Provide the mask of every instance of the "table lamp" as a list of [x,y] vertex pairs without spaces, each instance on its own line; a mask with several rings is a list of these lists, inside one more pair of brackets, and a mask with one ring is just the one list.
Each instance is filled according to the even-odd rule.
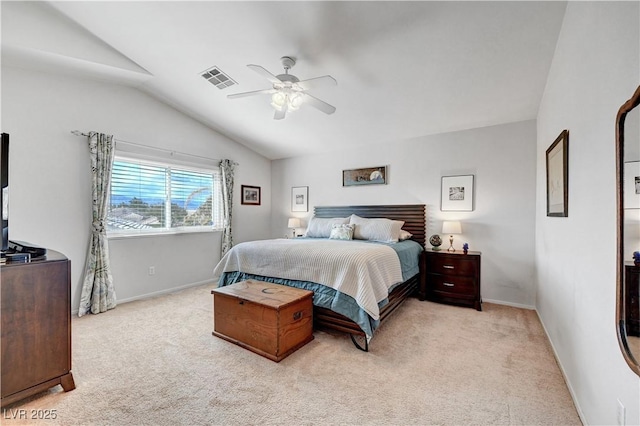
[[296,228],[299,228],[301,225],[300,219],[298,218],[289,218],[288,221],[288,228],[292,229],[293,234],[293,238],[297,237],[296,236]]
[[448,249],[449,252],[455,252],[453,245],[453,234],[461,234],[461,223],[458,221],[444,221],[442,228],[442,233],[451,235],[449,237],[450,246]]

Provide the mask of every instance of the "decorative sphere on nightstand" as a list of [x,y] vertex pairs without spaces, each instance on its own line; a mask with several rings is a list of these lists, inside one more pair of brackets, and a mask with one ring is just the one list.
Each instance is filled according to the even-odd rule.
[[438,234],[434,234],[429,238],[429,242],[433,247],[434,250],[439,250],[439,246],[442,244],[442,240],[440,236]]

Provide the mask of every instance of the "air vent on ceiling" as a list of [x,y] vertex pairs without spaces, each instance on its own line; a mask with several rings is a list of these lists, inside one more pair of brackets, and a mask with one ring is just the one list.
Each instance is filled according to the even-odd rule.
[[218,68],[214,66],[201,74],[203,78],[204,78],[218,88],[221,89],[237,84],[236,82]]

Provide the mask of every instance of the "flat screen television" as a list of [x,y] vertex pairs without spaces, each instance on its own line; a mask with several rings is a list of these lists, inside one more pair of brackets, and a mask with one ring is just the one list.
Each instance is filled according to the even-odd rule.
[[9,184],[9,173],[8,169],[9,165],[9,134],[5,133],[1,133],[0,152],[0,181],[1,185],[0,198],[0,202],[2,225],[2,244],[0,248],[1,251],[7,251],[9,240],[9,219],[8,206]]

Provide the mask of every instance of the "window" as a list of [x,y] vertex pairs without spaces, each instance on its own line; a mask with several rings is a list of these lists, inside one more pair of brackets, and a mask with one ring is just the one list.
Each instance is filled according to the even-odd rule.
[[107,217],[107,231],[109,235],[122,235],[209,231],[223,228],[222,196],[220,175],[218,170],[167,164],[159,162],[116,156],[112,169],[110,195]]

